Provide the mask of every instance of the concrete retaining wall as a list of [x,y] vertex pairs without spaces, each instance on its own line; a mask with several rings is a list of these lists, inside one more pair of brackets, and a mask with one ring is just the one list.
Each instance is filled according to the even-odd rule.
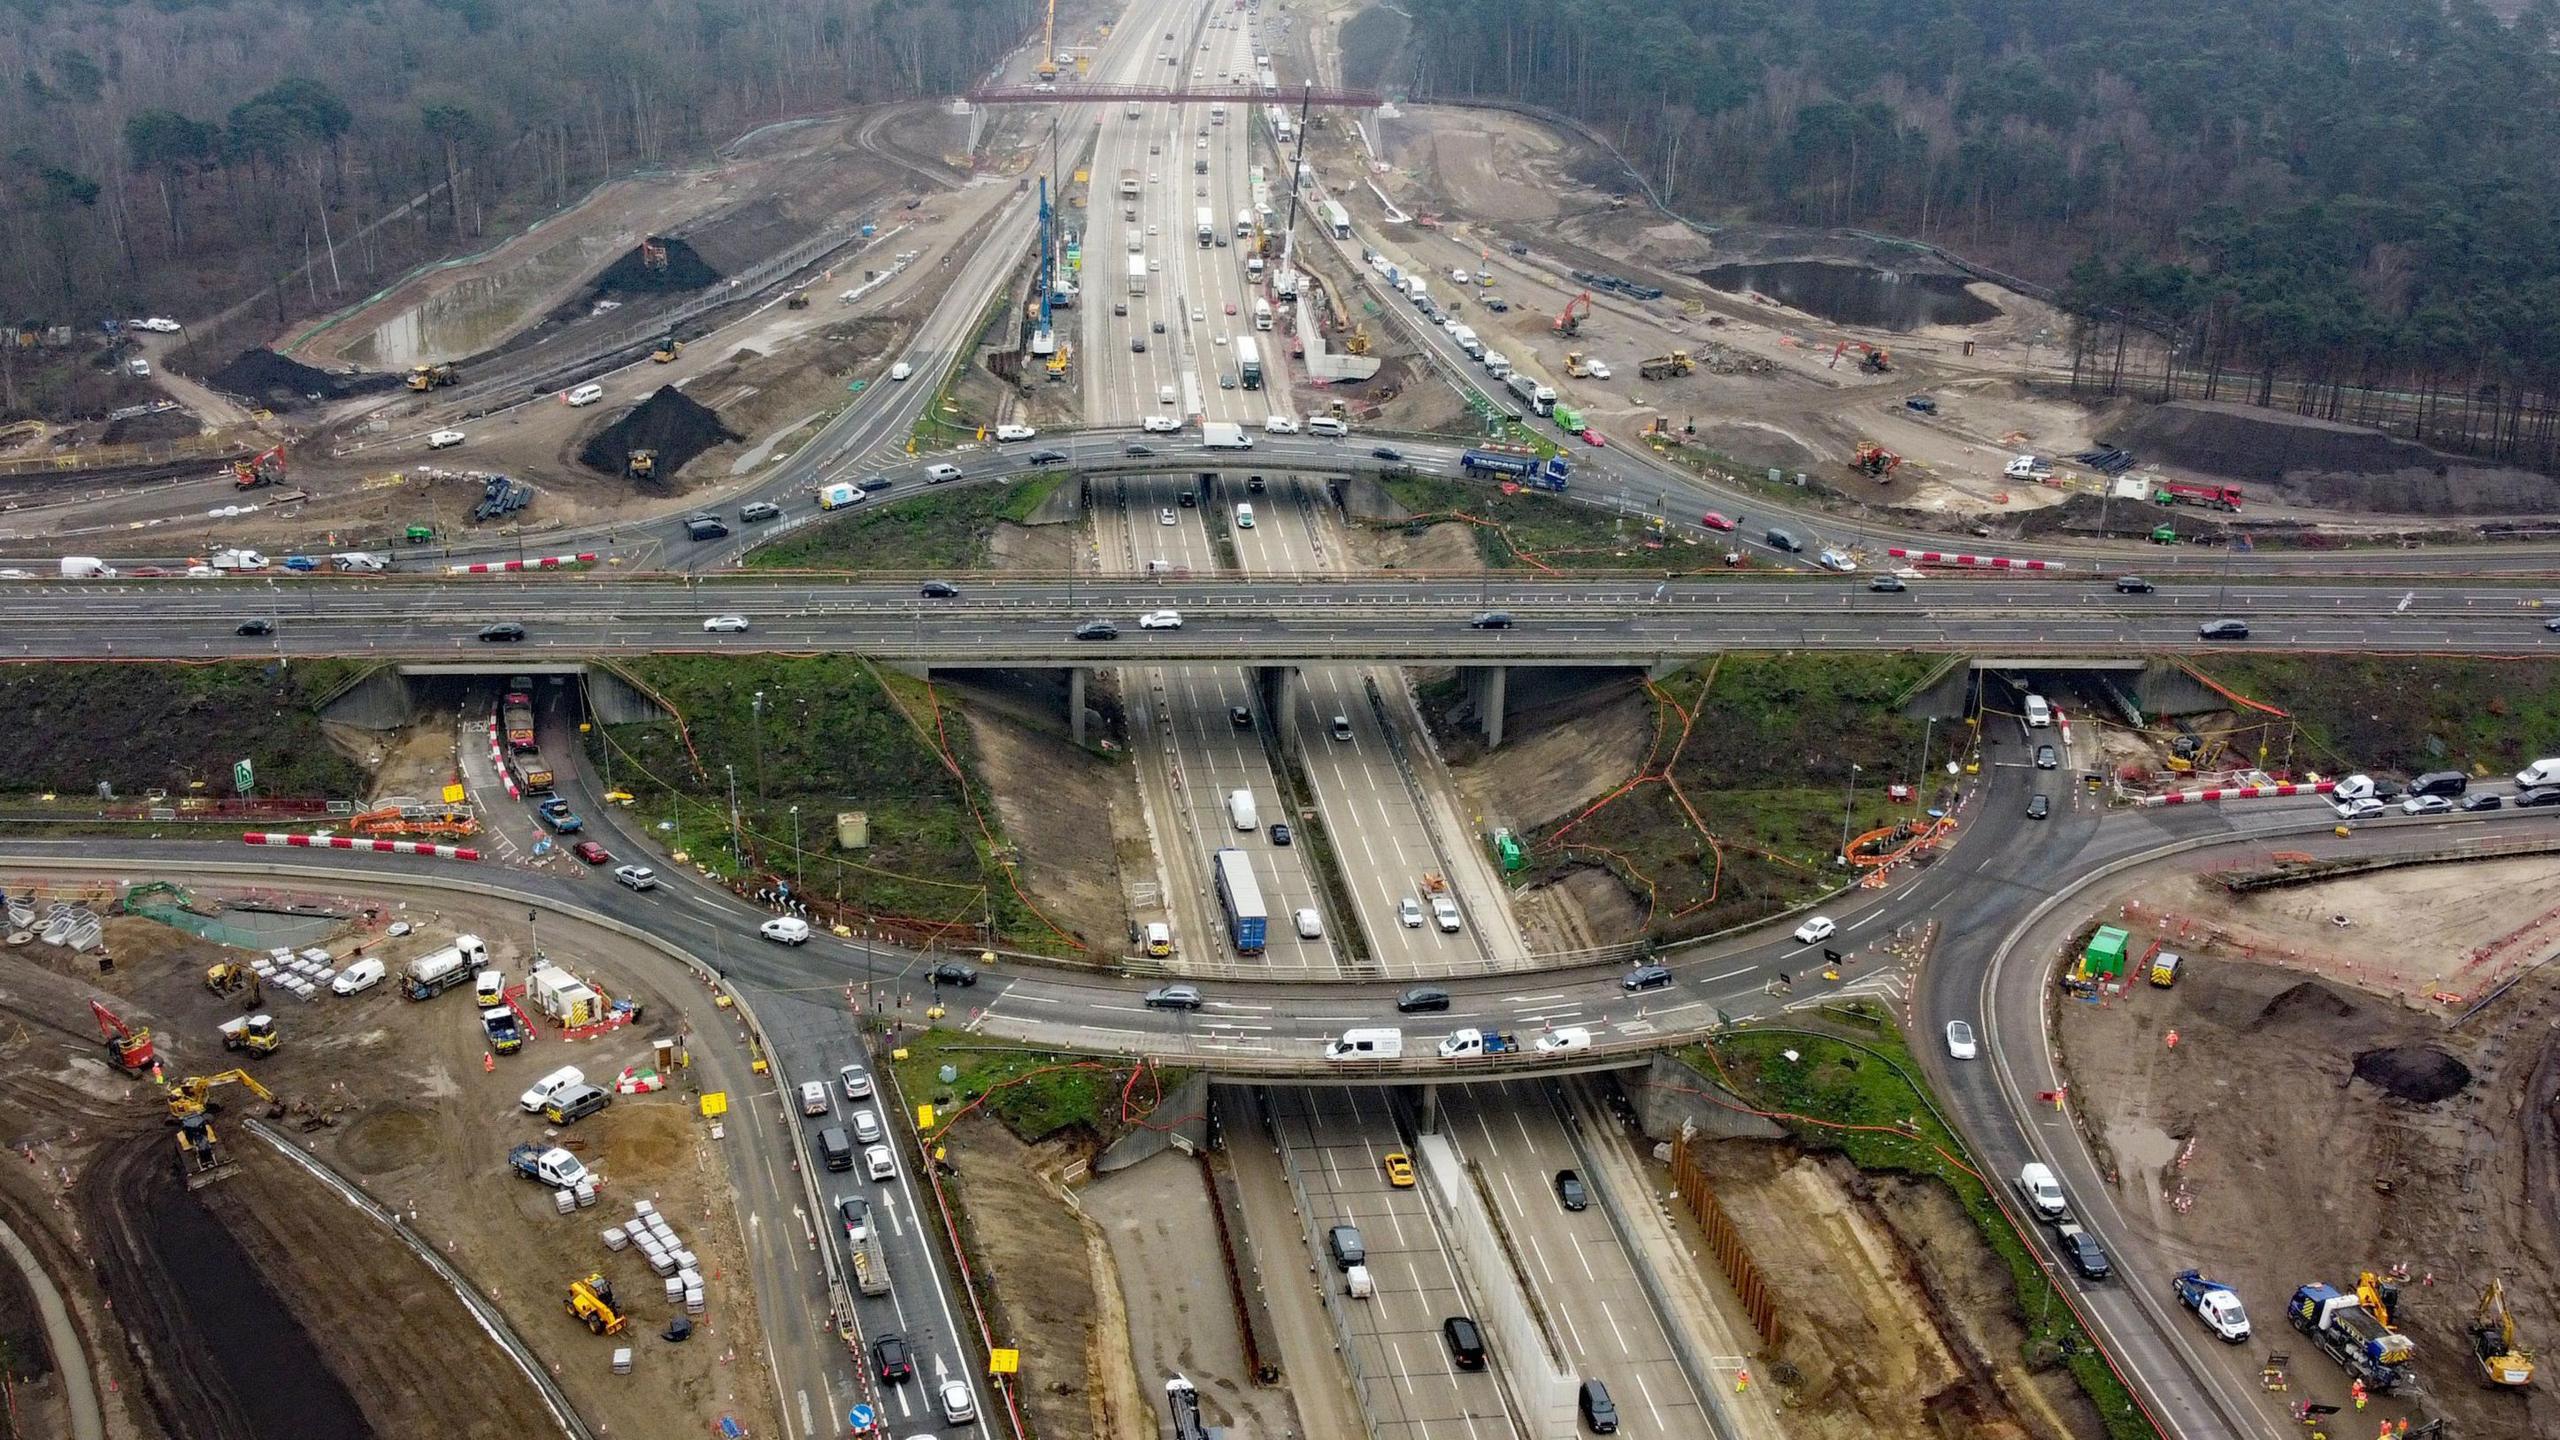
[[1449,1246],[1457,1272],[1468,1279],[1475,1319],[1483,1330],[1496,1367],[1531,1440],[1570,1440],[1577,1435],[1578,1376],[1564,1367],[1523,1286],[1522,1278],[1496,1235],[1490,1215],[1468,1171],[1445,1136],[1425,1132],[1416,1138],[1415,1150],[1426,1185],[1424,1190]]
[[1741,1106],[1741,1100],[1712,1079],[1672,1056],[1657,1053],[1642,1076],[1627,1076],[1623,1079],[1646,1137],[1667,1141],[1680,1133],[1684,1124],[1693,1126],[1698,1134],[1713,1139],[1784,1139],[1788,1133],[1774,1122],[1730,1106]]

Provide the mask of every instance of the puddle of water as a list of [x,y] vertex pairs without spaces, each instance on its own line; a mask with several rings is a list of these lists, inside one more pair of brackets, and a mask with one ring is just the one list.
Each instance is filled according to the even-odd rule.
[[399,371],[421,362],[451,360],[485,351],[534,318],[563,285],[604,264],[629,247],[627,241],[612,235],[569,236],[504,269],[459,280],[425,301],[397,315],[347,347],[347,359],[372,370]]
[[1977,324],[1996,318],[2002,311],[1969,292],[1962,277],[1932,273],[1905,273],[1826,261],[1780,261],[1724,265],[1700,272],[1700,278],[1715,289],[1732,293],[1757,291],[1801,311],[1841,324],[1907,331],[1927,326]]
[[139,1218],[154,1259],[182,1301],[198,1347],[234,1400],[250,1433],[275,1436],[324,1436],[368,1440],[375,1435],[339,1378],[312,1360],[311,1341],[232,1236],[194,1196],[186,1194],[170,1176],[157,1181],[158,1200]]

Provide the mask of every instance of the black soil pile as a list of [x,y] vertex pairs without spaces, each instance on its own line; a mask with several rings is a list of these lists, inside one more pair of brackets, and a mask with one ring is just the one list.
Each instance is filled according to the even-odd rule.
[[2457,1058],[2430,1045],[2392,1047],[2361,1052],[2354,1057],[2353,1075],[2400,1099],[2417,1104],[2432,1104],[2458,1095],[2471,1082],[2472,1072]]
[[589,301],[638,294],[694,292],[706,288],[723,277],[684,240],[670,237],[652,237],[652,242],[665,248],[666,262],[663,268],[653,268],[645,263],[641,249],[635,246],[599,275],[592,288]]
[[2560,481],[2528,471],[2463,459],[2368,428],[2226,402],[2177,401],[2136,410],[2101,438],[2103,442],[2197,471],[2280,487],[2282,498],[2295,503],[2362,512],[2431,515],[2541,513],[2560,504]]
[[403,383],[402,377],[385,375],[337,375],[292,360],[265,348],[248,350],[204,379],[210,388],[279,411],[298,409],[323,401],[392,389]]
[[580,462],[605,475],[623,475],[630,451],[643,448],[656,452],[656,473],[661,483],[694,457],[714,446],[743,438],[723,425],[717,413],[695,402],[673,386],[665,386],[612,426],[597,434],[579,454]]
[[2322,1025],[2356,1016],[2361,1008],[2353,1000],[2318,982],[2304,981],[2288,987],[2271,997],[2259,1011],[2256,1017],[2242,1028],[2248,1031],[2295,1024]]
[[196,419],[182,410],[174,409],[110,422],[102,434],[101,443],[114,445],[137,444],[186,438],[197,435],[201,428]]

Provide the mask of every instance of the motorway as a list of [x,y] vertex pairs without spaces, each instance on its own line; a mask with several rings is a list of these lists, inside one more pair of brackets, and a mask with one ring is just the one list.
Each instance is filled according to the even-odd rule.
[[[946,665],[1056,665],[1196,662],[1565,664],[1650,663],[1733,649],[1895,649],[2067,657],[2137,656],[2212,648],[2368,653],[2542,655],[2560,648],[2537,593],[2482,583],[2415,587],[2165,583],[2153,595],[2118,595],[2108,583],[1992,578],[1914,582],[1905,594],[1873,594],[1859,577],[1693,581],[1250,577],[1229,583],[1197,575],[1132,578],[968,576],[958,599],[923,600],[912,580],[683,582],[578,578],[379,579],[250,587],[219,582],[103,581],[0,585],[0,612],[21,659],[347,656],[483,662],[493,671],[526,654],[843,650]],[[2197,626],[2227,616],[2249,621],[2246,641],[2200,642]],[[495,620],[525,623],[525,644],[475,645],[477,629]],[[1171,606],[1184,616],[1180,630],[1139,631],[1138,614]],[[714,614],[743,614],[754,627],[744,635],[705,634],[702,622]],[[1101,617],[1122,627],[1113,641],[1076,640],[1074,627]],[[1472,628],[1470,618],[1489,608],[1509,614],[1509,629]],[[274,619],[272,637],[234,635],[239,620]]]

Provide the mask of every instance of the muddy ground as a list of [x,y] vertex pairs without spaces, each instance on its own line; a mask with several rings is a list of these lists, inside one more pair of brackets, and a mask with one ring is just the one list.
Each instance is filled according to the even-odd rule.
[[2269,940],[2252,961],[2233,943],[2200,943],[2200,927],[2176,939],[2188,973],[2168,992],[2143,985],[2105,1002],[2058,1002],[2058,1031],[2083,1128],[2116,1175],[2118,1207],[2174,1265],[2194,1264],[2233,1284],[2260,1318],[2261,1341],[2223,1358],[2252,1391],[2261,1350],[2292,1350],[2295,1399],[2343,1403],[2346,1377],[2307,1346],[2275,1344],[2271,1324],[2295,1286],[2314,1280],[2352,1288],[2359,1272],[2406,1266],[2410,1280],[2392,1320],[2415,1340],[2424,1395],[2411,1414],[2444,1413],[2467,1435],[2534,1435],[2560,1429],[2560,1405],[2546,1385],[2521,1395],[2481,1388],[2463,1330],[2482,1285],[2500,1276],[2527,1347],[2560,1332],[2560,1147],[2552,1104],[2560,1088],[2560,982],[2537,973],[2457,1029],[2417,988],[2466,971],[2474,951],[2535,923],[2560,897],[2548,864],[2414,867],[2208,907],[2192,891],[2181,901],[2210,921]]
[[[108,921],[116,971],[38,944],[11,949],[0,973],[0,1110],[44,1119],[8,1137],[29,1163],[1,1168],[0,1200],[72,1254],[110,1257],[98,1280],[70,1272],[75,1304],[105,1306],[155,1364],[147,1373],[113,1344],[106,1355],[137,1434],[273,1435],[247,1392],[295,1390],[224,1368],[223,1357],[180,1338],[232,1322],[207,1318],[206,1304],[238,1307],[238,1320],[319,1361],[307,1402],[316,1416],[341,1392],[359,1417],[340,1433],[477,1435],[539,1403],[484,1346],[477,1324],[381,1226],[300,1175],[243,1131],[223,1134],[240,1164],[194,1201],[138,1207],[135,1197],[165,1185],[169,1138],[157,1099],[101,1062],[84,998],[96,985],[131,1023],[151,1025],[170,1075],[219,1073],[232,1059],[209,1037],[242,1004],[204,989],[204,966],[239,954],[141,918]],[[581,1042],[544,1033],[485,1074],[486,1043],[467,990],[412,1004],[382,985],[360,995],[301,1001],[271,989],[260,1007],[280,1020],[285,1047],[250,1062],[254,1075],[297,1109],[285,1131],[410,1220],[501,1306],[588,1418],[626,1434],[650,1434],[671,1415],[697,1433],[729,1414],[757,1428],[771,1423],[769,1389],[725,1176],[679,1085],[660,1096],[627,1096],[562,1137],[608,1178],[600,1208],[556,1217],[543,1192],[504,1173],[506,1145],[544,1133],[513,1101],[535,1074],[572,1061],[598,1079],[649,1056],[651,1039],[683,1029],[676,1001],[632,983],[643,962],[621,939],[564,923],[543,936],[548,951],[609,990],[643,1002],[644,1023]],[[654,1276],[603,1249],[594,1232],[643,1194],[658,1198],[714,1277],[697,1342],[678,1349],[653,1339],[666,1317]],[[325,945],[344,957],[359,944],[394,964],[466,927],[489,939],[496,962],[521,984],[528,950],[510,908],[471,902],[365,916],[351,899]],[[599,1267],[615,1280],[634,1316],[637,1373],[607,1374],[610,1346],[565,1320],[557,1294],[570,1278]],[[240,1086],[223,1086],[216,1131],[265,1108]],[[282,1306],[259,1304],[238,1275],[252,1270]],[[172,1256],[202,1251],[215,1260],[172,1277]],[[130,1216],[174,1216],[139,1236]],[[419,933],[390,939],[383,928],[404,917]],[[459,1366],[473,1384],[435,1383]],[[303,1129],[304,1106],[328,1124]],[[419,1334],[447,1337],[422,1350]]]
[[1036,719],[1015,712],[994,718],[967,711],[976,770],[994,799],[1000,830],[1019,849],[1023,890],[1044,915],[1101,955],[1119,954],[1130,924],[1122,873],[1100,838],[1143,826],[1133,767],[1077,750],[1066,737],[1061,705]]
[[[1702,1149],[1716,1196],[1777,1293],[1786,1324],[1771,1373],[1787,1390],[1792,1440],[1866,1440],[1870,1437],[2071,1437],[2095,1432],[2095,1418],[2067,1371],[2030,1372],[2019,1358],[2024,1333],[2007,1318],[2015,1303],[2008,1272],[1983,1244],[1951,1195],[1935,1184],[1863,1175],[1838,1157],[1810,1158],[1784,1143],[1726,1140]],[[1694,1253],[1713,1254],[1683,1208],[1671,1209]]]

